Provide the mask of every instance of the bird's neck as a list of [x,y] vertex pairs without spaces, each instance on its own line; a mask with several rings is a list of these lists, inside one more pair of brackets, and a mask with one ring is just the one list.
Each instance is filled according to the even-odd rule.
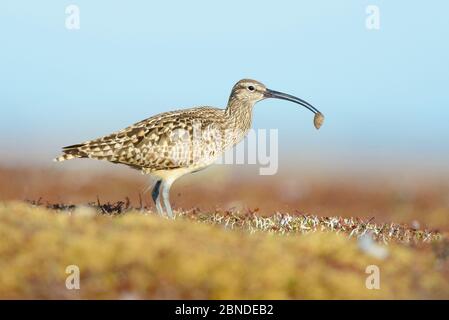
[[255,102],[250,102],[238,100],[231,97],[229,101],[228,105],[225,111],[226,117],[227,117],[228,127],[237,130],[241,130],[245,134],[251,128],[252,120],[252,113]]

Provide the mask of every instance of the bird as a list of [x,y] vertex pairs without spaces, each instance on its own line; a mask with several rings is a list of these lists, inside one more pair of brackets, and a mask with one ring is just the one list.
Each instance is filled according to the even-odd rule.
[[204,106],[161,113],[134,124],[124,129],[102,137],[62,148],[62,155],[53,160],[59,162],[79,158],[88,158],[108,161],[114,163],[126,165],[150,176],[155,181],[151,195],[159,215],[174,218],[169,196],[171,186],[178,179],[187,174],[197,172],[208,167],[217,161],[222,154],[240,142],[247,134],[252,127],[253,109],[256,103],[269,98],[285,100],[299,104],[315,114],[314,121],[315,126],[318,130],[324,119],[323,114],[309,103],[292,95],[269,89],[265,85],[258,81],[250,79],[242,79],[233,86],[226,109]]

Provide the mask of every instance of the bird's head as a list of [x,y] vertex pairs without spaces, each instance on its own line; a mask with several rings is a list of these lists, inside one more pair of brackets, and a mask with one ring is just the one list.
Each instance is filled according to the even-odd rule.
[[301,99],[291,95],[277,91],[269,89],[263,84],[255,80],[249,79],[243,79],[236,83],[233,88],[231,95],[231,100],[236,101],[250,103],[248,104],[253,105],[259,101],[263,100],[267,98],[272,98],[285,100],[296,103],[306,108],[315,114],[314,123],[318,130],[324,120],[324,117],[319,110],[314,107],[309,103]]
[[263,84],[255,80],[247,79],[243,79],[236,83],[232,89],[231,98],[235,99],[239,101],[246,102],[255,103],[264,99],[265,97],[264,95],[267,89]]

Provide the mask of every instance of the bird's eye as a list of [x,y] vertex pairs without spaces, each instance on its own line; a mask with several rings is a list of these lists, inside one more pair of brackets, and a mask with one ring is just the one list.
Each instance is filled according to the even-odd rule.
[[248,86],[248,90],[250,91],[254,91],[255,90],[254,86]]

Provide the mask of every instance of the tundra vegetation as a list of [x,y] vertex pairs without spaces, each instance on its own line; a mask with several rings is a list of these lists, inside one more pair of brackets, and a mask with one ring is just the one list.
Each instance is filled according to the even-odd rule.
[[[94,203],[89,206],[69,206],[58,204],[3,202],[0,207],[0,298],[87,299],[354,299],[406,298],[427,299],[449,299],[449,241],[446,233],[419,229],[392,223],[383,224],[357,218],[321,217],[311,215],[279,213],[264,217],[253,211],[218,210],[211,212],[176,210],[176,220],[165,219],[145,210],[134,210],[129,203]],[[80,274],[80,290],[66,288],[67,266],[78,266]],[[378,288],[367,286],[373,265],[379,269]],[[384,254],[378,254],[380,248]]]

